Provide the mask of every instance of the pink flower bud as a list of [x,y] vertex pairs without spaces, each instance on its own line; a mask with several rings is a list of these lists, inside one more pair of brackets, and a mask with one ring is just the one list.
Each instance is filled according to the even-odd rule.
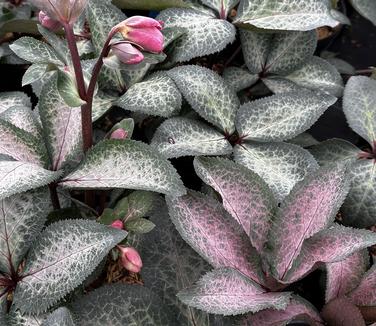
[[77,20],[85,8],[87,4],[88,0],[31,0],[32,4],[33,4],[41,10],[45,12],[50,18],[63,24],[72,24],[77,21]]
[[143,61],[144,57],[142,53],[136,48],[132,45],[126,42],[117,42],[112,45],[111,48],[113,52],[122,63],[129,64],[137,64]]
[[136,249],[135,249],[131,247],[127,247],[117,246],[120,251],[121,257],[121,261],[124,268],[132,272],[136,273],[140,272],[141,269],[143,264],[140,256]]
[[125,39],[141,47],[143,50],[154,53],[158,53],[162,52],[164,40],[163,35],[160,31],[163,27],[161,22],[151,18],[139,16],[134,16],[127,19],[114,27],[116,31],[120,32]]
[[124,225],[122,221],[118,219],[119,220],[115,220],[111,225],[111,227],[118,229],[123,229],[124,227]]
[[128,134],[129,133],[125,130],[121,128],[120,128],[116,130],[111,133],[110,139],[120,139],[122,140],[127,138]]
[[39,13],[39,20],[42,26],[52,31],[56,31],[60,29],[62,26],[60,23],[60,22],[50,18],[45,12],[41,11]]

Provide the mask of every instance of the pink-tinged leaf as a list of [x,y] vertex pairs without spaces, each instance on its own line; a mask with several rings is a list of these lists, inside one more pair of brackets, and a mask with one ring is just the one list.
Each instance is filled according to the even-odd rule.
[[178,231],[184,240],[199,254],[213,266],[216,268],[225,267],[230,267],[239,270],[240,272],[261,284],[263,283],[260,258],[257,252],[252,246],[247,235],[242,228],[223,208],[219,202],[207,196],[197,192],[190,191],[187,195],[176,198],[167,197],[167,203],[169,210],[169,214]]
[[285,310],[280,311],[273,309],[267,309],[259,312],[255,314],[246,316],[241,322],[241,326],[283,326],[294,320],[306,321],[313,325],[323,325],[323,322],[319,314],[313,306],[307,301],[302,298],[297,296],[293,296],[289,304]]
[[54,76],[44,84],[40,97],[39,110],[40,116],[47,140],[48,147],[52,162],[52,169],[55,170],[71,168],[78,164],[83,156],[82,149],[81,116],[81,112],[80,108],[72,108],[68,106],[61,97],[57,88],[57,77]]
[[363,275],[368,268],[369,264],[369,255],[367,250],[361,250],[354,253],[343,260],[337,262],[331,263],[326,264],[327,275],[326,282],[326,303],[336,298],[344,296],[358,286],[361,279]]
[[267,292],[259,285],[236,270],[229,268],[220,268],[206,274],[193,287],[180,291],[178,294],[179,299],[187,305],[203,310],[209,313],[228,315],[235,315],[250,312],[256,312],[264,309],[271,308],[280,310],[286,308],[290,300],[290,293],[286,292],[275,293]]
[[360,283],[353,292],[349,293],[349,298],[356,304],[360,306],[375,306],[376,304],[376,264],[374,264],[369,270],[362,278]]
[[338,298],[332,301],[325,305],[321,313],[322,318],[326,321],[327,325],[334,326],[365,326],[366,324],[358,307],[356,307],[349,299],[342,297],[344,298]]
[[261,253],[265,244],[270,226],[270,220],[274,213],[276,206],[273,195],[267,185],[258,175],[246,168],[236,163],[226,159],[220,158],[199,157],[195,159],[194,164],[196,172],[201,179],[216,190],[222,197],[224,207],[241,226],[250,238],[253,246]]
[[289,271],[283,281],[286,283],[291,283],[301,278],[315,268],[316,268],[319,263],[328,263],[341,261],[355,252],[376,244],[376,233],[361,229],[356,229],[335,224],[330,228],[320,232],[304,242],[300,253]]
[[11,157],[15,160],[25,162],[37,164],[41,166],[44,166],[48,160],[47,156],[47,152],[42,140],[34,136],[30,133],[26,131],[15,126],[7,121],[0,119],[0,153]]
[[290,193],[282,204],[280,209],[273,224],[268,241],[268,246],[270,250],[269,261],[272,268],[272,272],[275,278],[282,280],[298,255],[305,239],[309,238],[329,225],[334,219],[348,191],[348,184],[345,177],[346,167],[343,165],[330,165],[319,169],[294,186]]

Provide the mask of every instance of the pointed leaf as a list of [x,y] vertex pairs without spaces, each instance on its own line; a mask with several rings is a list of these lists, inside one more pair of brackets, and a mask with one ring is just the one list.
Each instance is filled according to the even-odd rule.
[[202,274],[210,269],[210,267],[180,236],[171,222],[168,213],[165,203],[160,199],[155,205],[152,211],[150,220],[157,225],[150,233],[137,237],[138,242],[136,246],[143,260],[143,267],[141,273],[145,285],[160,297],[163,305],[167,305],[176,316],[180,325],[198,325],[209,326],[209,316],[205,313],[190,307],[182,303],[176,296],[177,292],[191,286]]
[[70,311],[65,307],[60,307],[54,311],[50,314],[48,316],[44,322],[43,322],[42,326],[73,326],[75,325],[73,317]]
[[283,310],[267,309],[251,315],[246,316],[243,320],[243,325],[262,326],[268,326],[266,325],[275,326],[284,326],[297,319],[310,321],[314,323],[313,325],[320,325],[323,323],[319,314],[313,305],[312,305],[307,301],[300,297],[293,295],[291,300],[287,307]]
[[183,95],[195,111],[208,121],[224,131],[230,134],[235,130],[234,121],[236,113],[239,106],[239,101],[234,91],[228,87],[223,79],[214,72],[208,69],[202,67],[189,65],[178,67],[168,71],[168,75],[172,78]]
[[228,86],[234,90],[236,92],[240,91],[249,87],[256,83],[260,77],[256,74],[251,74],[248,70],[236,67],[230,67],[225,69],[223,73],[223,77]]
[[36,190],[17,194],[4,199],[0,200],[0,271],[11,274],[11,270],[10,261],[15,271],[19,265],[32,242],[37,236],[43,227],[50,209],[50,197],[47,188],[41,188]]
[[329,225],[334,219],[348,191],[348,185],[346,181],[346,168],[343,164],[321,168],[309,175],[302,181],[295,186],[282,204],[272,226],[269,240],[270,254],[269,260],[273,269],[273,273],[276,278],[282,280],[298,255],[302,247],[304,241],[323,229]]
[[78,90],[75,78],[71,73],[59,70],[57,72],[57,88],[61,97],[63,98],[65,103],[70,107],[78,107],[86,103],[85,101],[81,99]]
[[42,166],[46,164],[48,160],[47,157],[47,153],[42,140],[34,136],[28,132],[17,127],[6,121],[0,119],[0,153],[10,156],[18,161],[28,162],[40,165]]
[[240,165],[226,159],[201,157],[194,160],[194,165],[197,175],[206,183],[215,189],[221,195],[224,207],[243,228],[245,232],[250,238],[253,246],[261,253],[265,244],[270,226],[270,220],[273,215],[276,208],[276,204],[273,195],[264,181],[259,176]]
[[123,188],[154,191],[175,196],[183,195],[186,192],[178,174],[171,164],[160,154],[144,143],[130,140],[125,141],[121,140],[107,140],[96,145],[86,156],[84,160],[77,169],[64,178],[61,182],[63,186],[70,188],[86,189],[97,188],[101,189],[116,188]]
[[314,90],[319,90],[337,97],[341,96],[343,92],[343,83],[342,78],[336,68],[326,61],[324,59],[314,56],[303,66],[286,77],[288,80],[292,81],[298,85]]
[[376,234],[370,231],[359,229],[355,229],[334,224],[333,226],[316,234],[304,242],[300,253],[290,270],[285,277],[285,281],[289,283],[294,282],[302,277],[313,269],[317,267],[319,263],[329,263],[341,261],[355,252],[376,244]]
[[262,283],[261,269],[258,255],[256,250],[252,246],[247,235],[242,228],[223,208],[220,203],[213,199],[200,193],[190,191],[187,195],[177,198],[167,198],[167,202],[170,216],[180,234],[188,244],[215,268],[222,267],[231,267],[238,270],[245,275],[258,282]]
[[92,111],[92,117],[94,122],[100,118],[112,107],[114,103],[117,98],[113,96],[100,91],[98,91],[98,92],[94,97]]
[[362,306],[376,306],[376,295],[375,291],[376,281],[376,265],[373,265],[369,270],[363,277],[360,282],[360,284],[356,287],[354,291],[349,294],[349,299],[357,305]]
[[376,115],[374,109],[376,105],[376,81],[370,78],[362,76],[352,76],[346,85],[343,102],[343,109],[350,127],[357,133],[372,145],[376,138]]
[[221,19],[217,19],[213,12],[204,12],[193,9],[174,8],[170,8],[161,12],[157,17],[158,20],[163,20],[165,28],[182,28],[186,29],[186,33],[179,38],[174,44],[173,51],[171,59],[175,62],[181,62],[188,61],[196,57],[200,57],[218,52],[224,49],[227,45],[235,40],[236,29],[230,22]]
[[222,19],[226,19],[227,16],[232,8],[236,6],[239,1],[240,0],[202,0],[202,3],[211,8],[217,11]]
[[162,300],[144,286],[133,284],[119,284],[105,285],[83,297],[73,303],[72,310],[77,318],[77,325],[94,326],[114,325],[118,326],[125,325],[177,325],[176,320],[174,316],[167,307],[160,304]]
[[31,37],[21,37],[10,45],[11,50],[15,53],[21,58],[27,61],[34,63],[52,63],[57,65],[61,65],[64,63],[60,59],[56,52],[54,51],[52,47],[45,43],[37,40]]
[[351,143],[341,139],[330,139],[313,146],[308,149],[314,157],[321,166],[332,163],[348,161],[349,162],[354,162],[358,159],[358,155],[361,150]]
[[67,41],[57,35],[53,32],[42,26],[42,25],[38,24],[38,30],[39,32],[43,37],[53,48],[60,59],[63,63],[68,64],[71,62],[71,58],[68,46]]
[[319,144],[319,143],[312,135],[307,132],[305,132],[301,134],[287,141],[290,143],[305,148],[313,146]]
[[31,104],[30,99],[25,93],[19,92],[0,92],[0,113],[1,113],[10,108],[14,106],[26,106],[31,107]]
[[316,30],[303,32],[284,32],[275,34],[268,55],[265,66],[265,70],[269,73],[284,75],[302,67],[313,55],[316,48],[317,41]]
[[240,29],[240,38],[242,46],[243,56],[246,64],[249,70],[253,74],[258,74],[264,70],[269,51],[273,37],[273,34],[269,33],[264,33],[257,31],[252,31]]
[[32,134],[33,136],[37,138],[42,136],[42,130],[34,112],[29,107],[23,106],[15,106],[6,110],[0,114],[0,119],[6,121],[10,123],[18,128],[22,129],[27,132]]
[[181,117],[177,117],[166,120],[159,126],[154,135],[151,144],[152,147],[156,149],[167,158],[171,158],[185,156],[212,155],[224,155],[232,153],[232,147],[222,134],[202,122]]
[[304,87],[299,86],[293,82],[277,75],[274,76],[272,75],[265,78],[262,79],[262,80],[269,90],[275,94],[278,94],[297,91],[301,91]]
[[57,86],[57,77],[55,75],[45,83],[41,92],[39,106],[39,112],[45,134],[47,141],[47,145],[50,153],[52,164],[52,169],[57,170],[72,165],[76,165],[81,159],[83,155],[82,150],[81,113],[80,108],[71,108],[67,106],[59,93]]
[[291,144],[279,142],[277,143],[267,143],[245,142],[244,144],[235,146],[234,157],[235,161],[256,173],[266,181],[278,202],[287,196],[296,183],[303,180],[307,175],[318,168],[318,164],[309,152],[298,146]]
[[254,1],[242,0],[239,6],[237,16],[234,21],[253,25],[259,28],[281,30],[291,30],[306,31],[314,29],[318,27],[327,25],[333,27],[339,23],[330,15],[331,6],[329,1],[323,0],[310,0],[295,2],[288,0],[276,0]]
[[376,191],[376,166],[373,160],[359,160],[354,163],[351,166],[348,177],[351,183],[351,188],[342,208],[343,216],[344,224],[363,228],[375,225],[376,221],[376,205],[375,201]]
[[350,0],[350,2],[355,9],[363,16],[368,19],[375,25],[376,25],[376,4],[374,1],[370,0]]
[[186,304],[211,313],[226,315],[232,315],[243,314],[249,312],[256,312],[268,308],[273,308],[279,310],[286,308],[290,299],[290,293],[286,292],[276,293],[267,292],[259,285],[236,270],[229,268],[220,268],[206,274],[193,287],[183,290],[178,293],[178,297]]
[[312,126],[328,107],[336,102],[336,98],[323,94],[319,96],[312,92],[304,90],[289,93],[279,94],[243,104],[240,108],[236,120],[236,126],[240,135],[247,139],[261,141],[279,141],[289,139],[305,131]]
[[48,226],[31,248],[29,252],[22,279],[18,284],[14,297],[14,303],[22,312],[37,313],[45,311],[81,283],[95,268],[115,245],[124,239],[126,232],[115,228],[105,226],[96,222],[87,220],[63,220]]
[[116,104],[124,109],[136,112],[140,112],[155,116],[170,117],[168,116],[176,115],[180,110],[182,103],[182,97],[174,82],[163,72],[157,72],[152,75],[143,82],[137,83],[130,87],[124,95],[120,97]]
[[44,76],[47,71],[48,67],[48,63],[34,63],[27,69],[22,78],[22,86],[25,86],[33,83],[39,80]]
[[337,262],[331,263],[326,264],[327,275],[326,282],[326,292],[325,297],[326,303],[336,298],[344,296],[348,293],[353,290],[358,286],[363,275],[368,268],[369,264],[369,253],[365,250],[361,250],[354,253],[343,260]]
[[22,314],[18,309],[17,310],[13,304],[7,318],[8,324],[5,325],[8,326],[41,326],[48,314],[33,315],[27,314]]
[[38,165],[26,162],[12,161],[0,161],[0,200],[14,194],[15,194],[46,185],[56,180],[60,176],[60,172],[49,171],[44,169]]

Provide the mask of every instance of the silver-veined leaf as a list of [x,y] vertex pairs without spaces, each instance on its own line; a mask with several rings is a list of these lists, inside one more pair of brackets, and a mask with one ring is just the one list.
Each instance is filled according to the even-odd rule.
[[350,2],[355,9],[363,16],[368,19],[375,25],[376,25],[376,3],[372,0],[350,0]]
[[30,99],[25,93],[21,92],[1,92],[0,95],[0,113],[1,113],[10,108],[14,106],[24,106],[31,107],[31,103]]

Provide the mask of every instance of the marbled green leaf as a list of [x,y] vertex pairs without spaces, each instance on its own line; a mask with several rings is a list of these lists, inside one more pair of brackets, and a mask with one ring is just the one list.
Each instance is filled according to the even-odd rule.
[[0,113],[14,106],[24,106],[31,107],[31,103],[30,99],[25,93],[21,92],[0,92]]
[[260,77],[256,74],[252,74],[247,70],[242,68],[234,67],[230,67],[225,69],[223,73],[223,77],[225,81],[233,90],[237,92],[244,89],[249,87],[256,83]]

